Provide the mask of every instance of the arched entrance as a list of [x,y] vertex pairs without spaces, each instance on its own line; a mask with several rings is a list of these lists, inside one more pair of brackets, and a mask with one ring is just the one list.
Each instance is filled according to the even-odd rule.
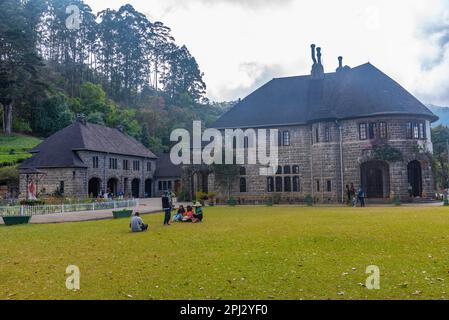
[[118,190],[118,179],[116,178],[112,178],[108,180],[107,185],[107,192],[112,194],[114,197],[117,196]]
[[422,195],[422,170],[420,162],[415,160],[416,161],[411,161],[408,165],[408,182],[410,186],[411,184],[412,190],[412,196],[415,197],[421,197]]
[[88,183],[88,193],[89,197],[97,198],[100,194],[101,184],[101,180],[98,178],[91,178]]
[[381,161],[369,161],[361,165],[361,183],[365,190],[367,198],[388,198],[390,194],[390,179],[389,166],[387,162]]
[[152,197],[152,179],[149,179],[145,180],[145,197],[150,198]]
[[139,198],[140,196],[140,179],[135,178],[135,179],[132,180],[131,187],[132,196],[135,198]]

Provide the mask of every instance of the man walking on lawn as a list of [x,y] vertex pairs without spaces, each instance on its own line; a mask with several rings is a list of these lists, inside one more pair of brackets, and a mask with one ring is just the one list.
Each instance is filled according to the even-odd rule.
[[162,207],[165,214],[164,219],[164,226],[168,226],[170,225],[172,205],[168,192],[166,192],[162,197]]

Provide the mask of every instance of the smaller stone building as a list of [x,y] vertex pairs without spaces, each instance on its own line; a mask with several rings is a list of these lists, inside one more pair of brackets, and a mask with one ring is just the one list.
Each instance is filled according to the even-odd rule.
[[157,155],[156,167],[154,187],[154,196],[158,197],[162,196],[165,191],[173,191],[177,195],[179,195],[182,189],[181,181],[182,171],[182,167],[178,165],[173,164],[170,158],[170,153],[163,153]]
[[30,152],[34,155],[19,166],[20,180],[20,198],[26,199],[57,194],[75,198],[96,197],[106,192],[115,195],[123,195],[129,197],[151,197],[153,188],[157,157],[153,153],[140,143],[120,130],[86,122],[80,119],[71,125],[52,135]]

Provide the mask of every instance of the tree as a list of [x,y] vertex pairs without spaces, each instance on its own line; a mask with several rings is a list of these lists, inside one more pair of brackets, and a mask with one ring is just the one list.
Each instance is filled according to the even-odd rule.
[[434,171],[435,179],[438,186],[438,184],[443,188],[449,188],[449,180],[448,176],[449,171],[448,162],[448,158],[449,128],[446,126],[440,125],[432,129],[432,139],[434,151],[433,153]]
[[195,58],[190,53],[188,49],[184,46],[178,48],[174,46],[169,56],[169,64],[167,72],[163,77],[162,82],[164,85],[164,89],[169,93],[170,97],[176,101],[179,101],[183,94],[187,93],[195,102],[199,102],[204,95],[205,94],[206,86],[202,78],[204,74],[201,72]]
[[239,175],[240,169],[239,165],[233,164],[213,164],[211,167],[213,172],[215,176],[215,182],[220,186],[226,190],[228,200],[230,198],[232,187],[236,181]]
[[36,51],[33,20],[27,20],[25,5],[27,2],[16,0],[5,0],[0,3],[0,103],[3,107],[3,132],[8,135],[12,134],[13,112],[15,107],[21,103],[24,92],[30,88],[42,85],[38,76],[38,70],[42,65],[41,60]]

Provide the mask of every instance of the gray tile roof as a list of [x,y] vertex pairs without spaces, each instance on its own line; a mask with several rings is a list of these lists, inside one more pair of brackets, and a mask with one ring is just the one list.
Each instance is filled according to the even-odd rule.
[[323,81],[311,79],[310,75],[274,79],[255,91],[240,102],[215,122],[211,127],[218,128],[245,128],[303,124],[324,120],[348,119],[379,115],[419,115],[435,122],[438,118],[431,111],[400,85],[371,64],[367,63],[351,69],[334,73],[326,73]]
[[46,168],[50,167],[63,168],[67,167],[72,168],[82,168],[86,166],[79,157],[76,152],[82,150],[121,155],[125,155],[156,159],[155,155],[139,142],[118,130],[95,124],[87,123],[84,124],[78,121],[71,125],[57,132],[48,138],[30,152],[35,154],[30,159],[26,160],[20,165],[19,169],[23,171],[32,168]]
[[182,167],[179,165],[174,165],[171,160],[170,157],[170,153],[160,153],[162,154],[157,154],[156,168],[155,175],[156,178],[181,178],[182,172]]

